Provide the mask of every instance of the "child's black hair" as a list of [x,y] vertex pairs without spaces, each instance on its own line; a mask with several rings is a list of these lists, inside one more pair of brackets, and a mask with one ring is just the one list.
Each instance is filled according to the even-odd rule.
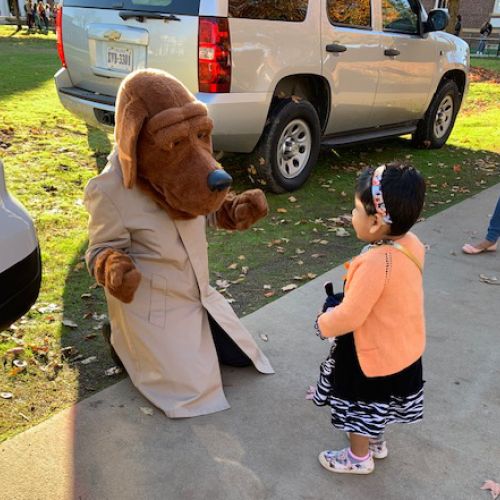
[[[392,220],[389,235],[398,236],[407,233],[418,219],[422,210],[424,201],[426,188],[425,181],[419,171],[410,165],[398,163],[389,163],[386,167],[382,177],[382,193],[387,211]],[[367,168],[358,177],[356,185],[356,196],[360,199],[368,215],[373,215],[377,212],[373,202],[371,188],[374,168]]]

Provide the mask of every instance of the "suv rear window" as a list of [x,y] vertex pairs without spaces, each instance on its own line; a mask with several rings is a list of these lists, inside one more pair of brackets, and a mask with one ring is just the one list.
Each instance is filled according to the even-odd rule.
[[236,18],[242,18],[272,20],[294,22],[301,22],[305,20],[307,14],[308,0],[291,0],[279,2],[275,0],[229,0],[229,16]]
[[120,10],[146,11],[151,12],[158,12],[170,14],[187,15],[198,15],[199,11],[200,0],[64,0],[64,6]]

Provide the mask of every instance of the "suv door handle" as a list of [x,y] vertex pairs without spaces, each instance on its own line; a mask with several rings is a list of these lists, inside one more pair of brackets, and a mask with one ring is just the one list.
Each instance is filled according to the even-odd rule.
[[390,57],[394,57],[400,55],[400,51],[396,49],[387,49],[384,51],[384,55]]
[[347,47],[343,45],[335,43],[331,43],[333,44],[328,44],[326,47],[326,51],[336,53],[341,53],[346,51],[347,49]]

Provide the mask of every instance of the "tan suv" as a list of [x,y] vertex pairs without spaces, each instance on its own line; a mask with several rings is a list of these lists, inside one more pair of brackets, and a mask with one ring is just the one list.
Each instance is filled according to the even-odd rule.
[[443,146],[450,134],[468,82],[469,53],[467,44],[458,38],[440,31],[447,23],[447,14],[438,9],[427,15],[419,0],[170,0],[66,0],[57,17],[58,47],[63,66],[54,77],[62,104],[91,125],[113,126],[115,95],[122,78],[135,68],[160,67],[176,76],[207,105],[214,122],[214,150],[251,154],[248,164],[252,180],[277,192],[296,189],[304,183],[316,162],[321,142],[332,146],[412,133],[416,145],[437,148]]

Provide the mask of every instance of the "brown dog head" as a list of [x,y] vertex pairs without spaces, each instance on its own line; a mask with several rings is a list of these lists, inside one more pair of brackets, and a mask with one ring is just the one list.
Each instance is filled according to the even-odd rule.
[[117,95],[115,137],[125,185],[129,189],[136,184],[151,196],[175,219],[187,219],[217,211],[224,200],[231,184],[231,177],[223,171],[212,155],[211,133],[213,126],[205,105],[195,99],[182,83],[167,73],[159,70],[145,69],[131,73],[123,81]]

